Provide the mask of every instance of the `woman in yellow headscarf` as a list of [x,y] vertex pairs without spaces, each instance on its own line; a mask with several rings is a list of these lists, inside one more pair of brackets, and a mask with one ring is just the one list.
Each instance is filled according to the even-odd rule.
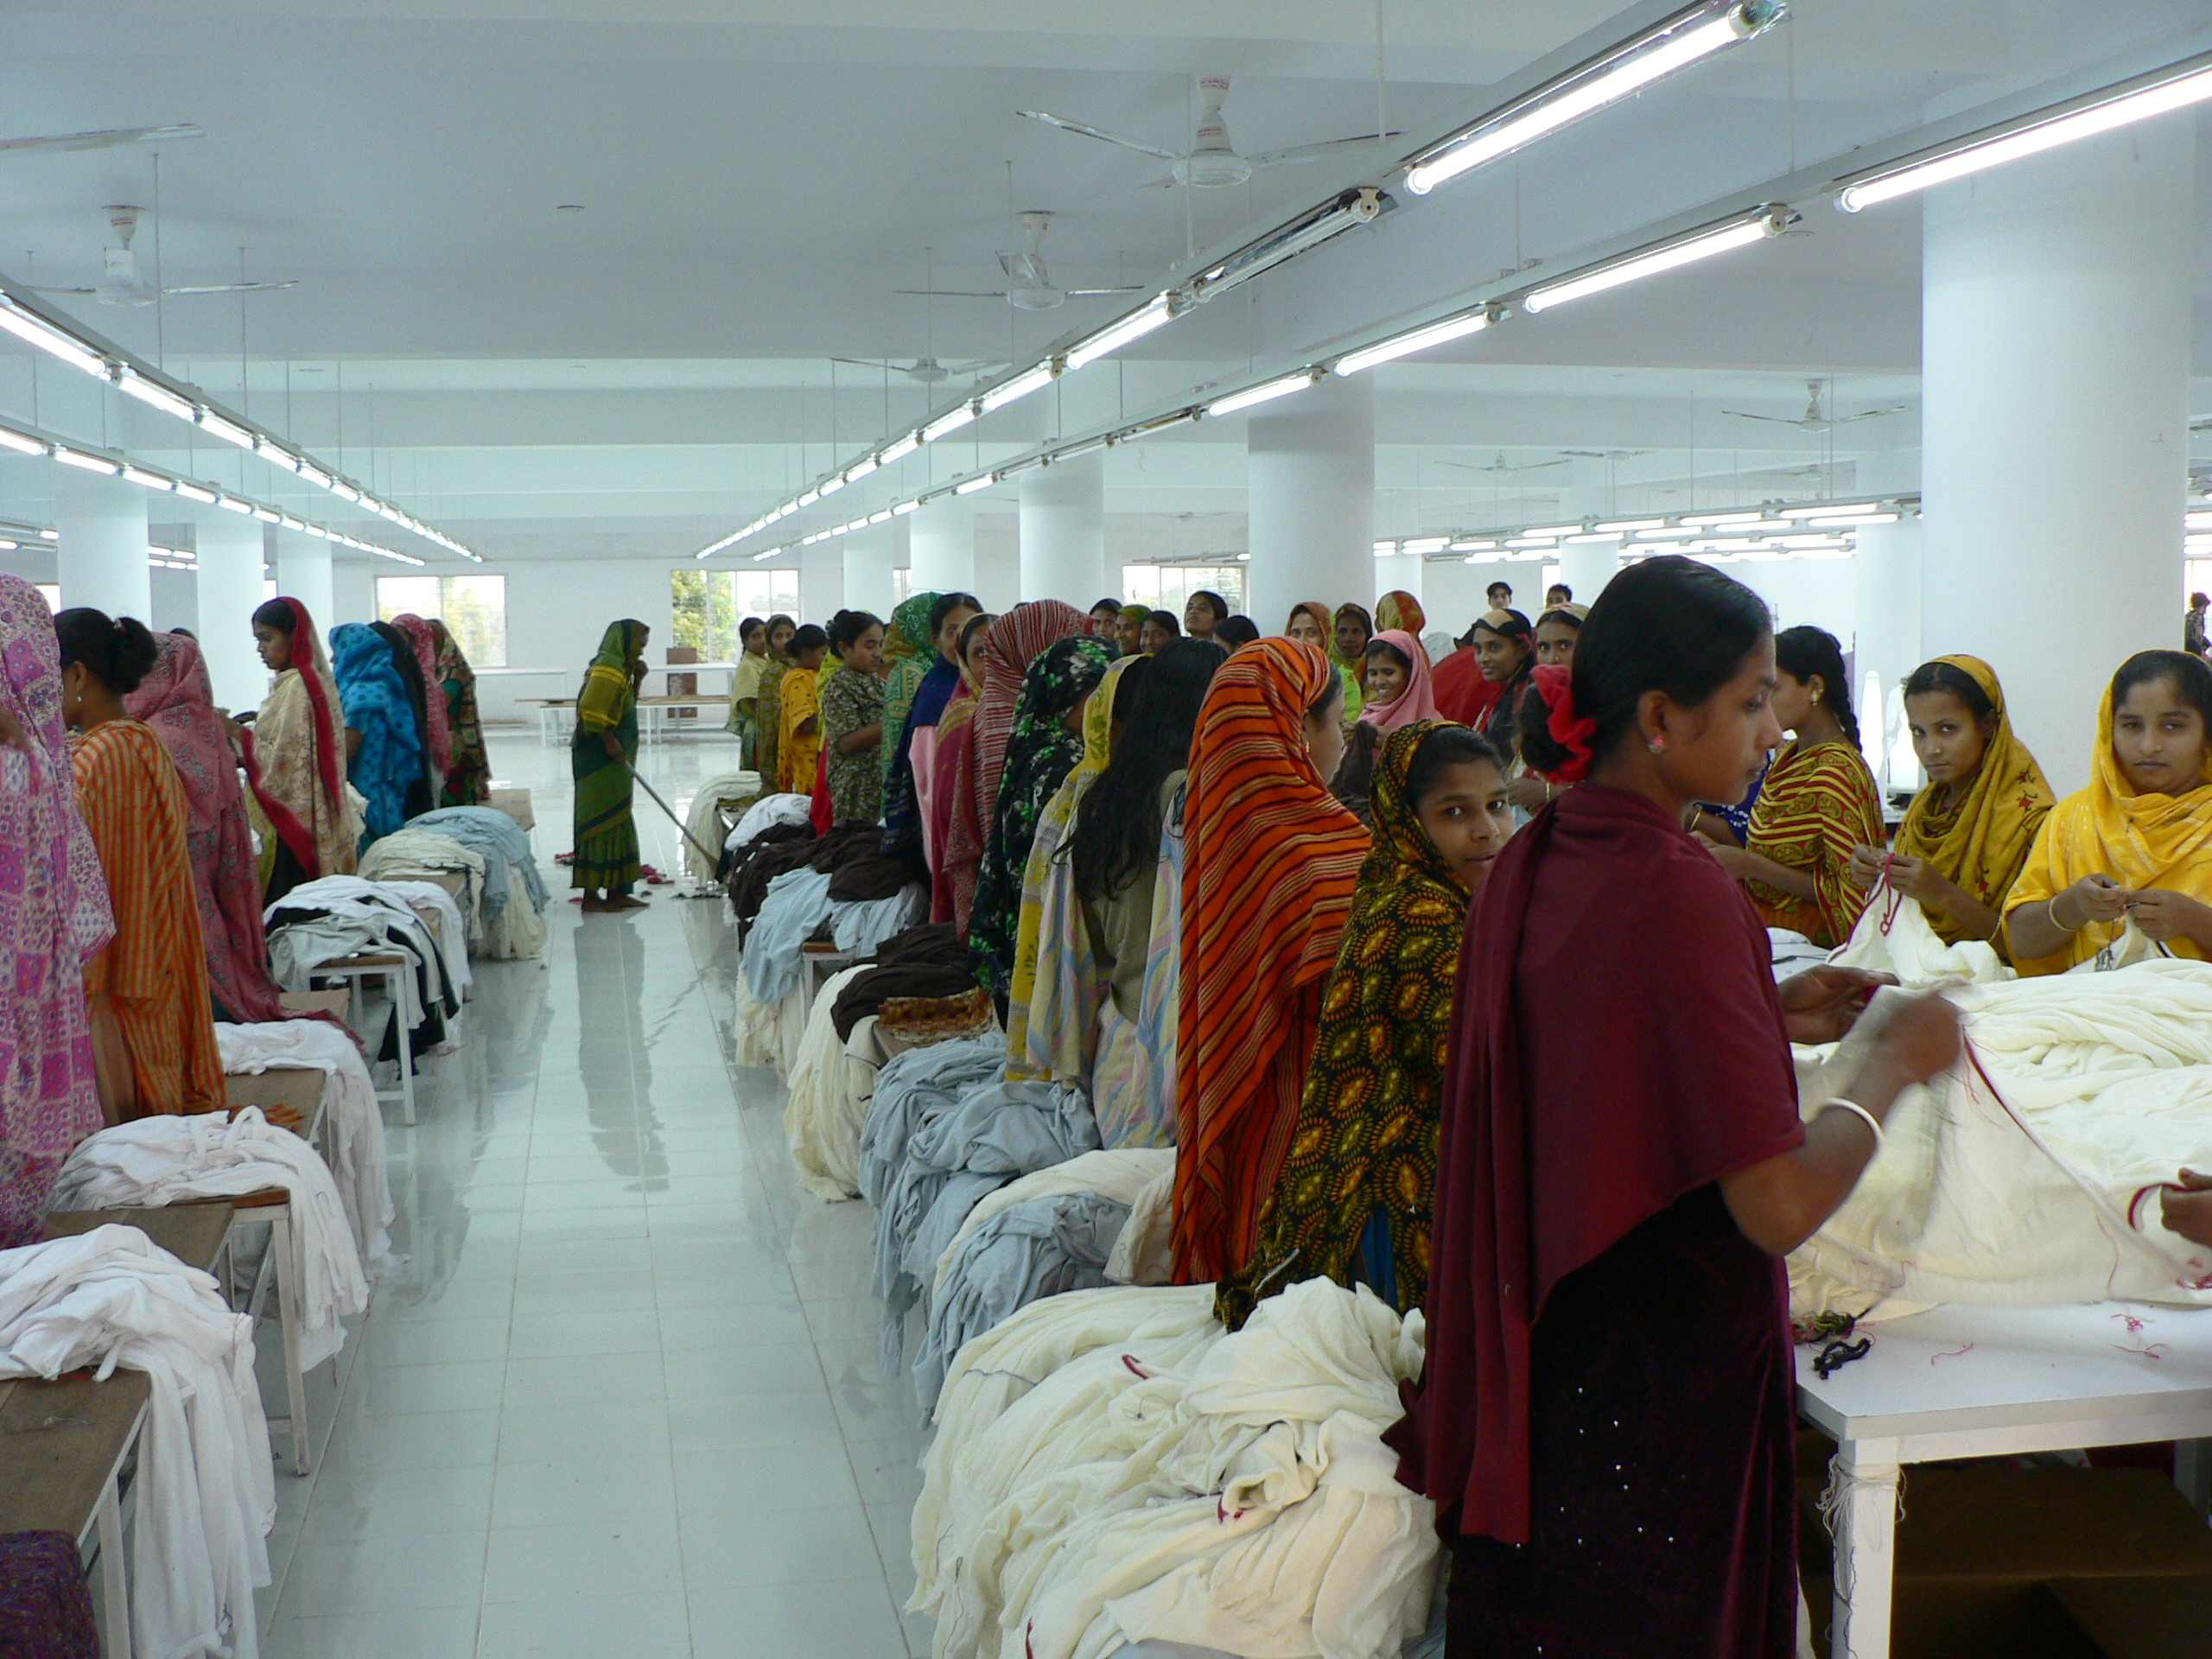
[[1885,879],[1893,891],[1918,902],[1933,930],[1948,944],[1968,939],[1990,941],[2002,957],[2009,950],[2001,922],[2008,899],[2054,798],[2037,762],[2011,728],[2000,683],[1989,664],[1973,656],[1954,654],[1923,664],[1907,678],[1902,690],[1915,750],[1929,781],[1913,801],[1890,849],[1862,844],[1853,849],[1849,875],[1857,887],[1870,891]]
[[806,624],[795,632],[786,652],[792,666],[781,677],[779,707],[779,738],[777,760],[779,791],[810,794],[814,788],[822,742],[819,716],[819,673],[829,653],[827,634],[817,625]]
[[2046,818],[2005,909],[2006,927],[2013,961],[2024,976],[2063,971],[2120,943],[2130,924],[2145,940],[2175,956],[2212,960],[2212,667],[2188,652],[2149,650],[2124,663],[2104,694],[2090,785],[2062,800]]

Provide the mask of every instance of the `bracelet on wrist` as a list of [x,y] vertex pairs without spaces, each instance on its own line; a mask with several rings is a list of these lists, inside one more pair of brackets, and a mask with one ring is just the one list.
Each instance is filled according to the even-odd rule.
[[1855,1116],[1864,1122],[1873,1135],[1875,1154],[1878,1154],[1884,1142],[1885,1135],[1881,1123],[1871,1112],[1856,1103],[1840,1096],[1827,1098],[1821,1103],[1822,1113],[1831,1109],[1845,1110]]

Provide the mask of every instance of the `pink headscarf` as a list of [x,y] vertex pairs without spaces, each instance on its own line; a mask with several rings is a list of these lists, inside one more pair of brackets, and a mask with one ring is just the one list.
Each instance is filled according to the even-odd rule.
[[437,665],[439,650],[435,632],[429,621],[414,613],[403,613],[394,617],[394,625],[404,633],[412,645],[424,685],[425,715],[429,729],[424,734],[431,762],[441,786],[453,763],[448,715],[442,678]]
[[1018,604],[988,626],[982,651],[984,678],[975,717],[975,766],[972,803],[979,846],[995,815],[1000,782],[1022,684],[1029,665],[1043,652],[1063,639],[1090,632],[1088,614],[1062,601],[1049,600]]
[[213,991],[233,1020],[257,1022],[287,1019],[268,965],[257,865],[248,830],[237,758],[213,707],[208,675],[197,643],[184,634],[162,633],[157,664],[124,701],[129,715],[150,725],[175,763],[183,784],[188,808],[187,845],[199,902],[202,936]]
[[1375,635],[1371,643],[1388,642],[1404,656],[1411,669],[1407,685],[1398,696],[1386,702],[1369,699],[1358,717],[1361,721],[1376,725],[1385,735],[1414,721],[1442,719],[1433,696],[1431,666],[1425,649],[1413,634],[1398,629],[1387,629]]
[[35,587],[0,573],[0,702],[22,729],[29,751],[0,743],[0,1249],[30,1241],[60,1157],[103,1123],[83,979],[84,963],[111,938],[115,925],[97,852],[76,803],[73,776],[62,726],[59,651],[52,614]]

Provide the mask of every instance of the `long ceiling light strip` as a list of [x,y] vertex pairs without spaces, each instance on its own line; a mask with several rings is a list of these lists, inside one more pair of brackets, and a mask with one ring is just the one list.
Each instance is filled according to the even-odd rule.
[[79,334],[0,284],[0,330],[115,388],[143,404],[199,427],[202,431],[250,453],[461,556],[481,563],[481,556],[453,538],[321,465],[305,451],[289,445],[268,431],[229,413],[95,336]]
[[[423,558],[345,533],[236,492],[200,482],[119,454],[96,450],[5,417],[0,417],[0,450],[26,456],[41,456],[64,465],[120,480],[154,492],[172,494],[202,505],[214,505],[332,543],[414,566],[425,565]],[[41,531],[51,540],[54,533]]]
[[1351,375],[1372,366],[1481,332],[1500,318],[1500,308],[1485,304],[1402,333],[1340,356],[1332,366],[1338,375]]
[[1709,0],[1686,9],[1555,77],[1426,149],[1407,165],[1406,187],[1414,195],[1426,194],[1439,184],[1492,162],[1717,53],[1756,37],[1787,16],[1785,6],[1765,0]]
[[1539,561],[1573,544],[1618,540],[1622,558],[1631,560],[1670,552],[1760,556],[1842,557],[1856,546],[1847,531],[1865,525],[1895,523],[1920,511],[1920,496],[1910,493],[1880,499],[1785,505],[1773,502],[1758,508],[1647,516],[1633,519],[1596,519],[1379,539],[1372,544],[1375,556],[1460,555],[1465,564]]
[[2197,55],[1846,178],[1840,181],[1835,205],[1843,211],[1853,212],[2212,99],[2212,52]]
[[1789,219],[1789,208],[1782,204],[1767,204],[1752,212],[1668,239],[1655,245],[1600,264],[1529,290],[1521,301],[1522,308],[1532,315],[1599,292],[1692,264],[1780,235]]

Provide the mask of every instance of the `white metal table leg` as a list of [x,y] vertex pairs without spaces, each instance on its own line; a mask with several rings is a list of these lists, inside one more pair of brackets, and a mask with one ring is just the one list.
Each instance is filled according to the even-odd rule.
[[397,975],[404,969],[388,969],[385,973],[386,989],[393,1003],[397,1037],[396,1052],[404,1108],[404,1123],[410,1128],[416,1123],[416,1080],[411,1053],[411,1033],[404,1027],[404,988]]
[[127,1566],[125,1560],[118,1478],[111,1471],[104,1487],[97,1514],[105,1626],[104,1652],[110,1659],[130,1659],[132,1650]]
[[1842,1487],[1834,1520],[1834,1602],[1832,1659],[1886,1659],[1890,1652],[1894,1581],[1894,1537],[1900,1469],[1893,1441],[1843,1442],[1834,1461],[1834,1477]]
[[289,1427],[293,1444],[295,1469],[302,1477],[310,1472],[312,1460],[303,1377],[302,1374],[299,1319],[299,1287],[296,1281],[290,1205],[287,1205],[273,1211],[270,1249],[274,1260],[290,1418]]

